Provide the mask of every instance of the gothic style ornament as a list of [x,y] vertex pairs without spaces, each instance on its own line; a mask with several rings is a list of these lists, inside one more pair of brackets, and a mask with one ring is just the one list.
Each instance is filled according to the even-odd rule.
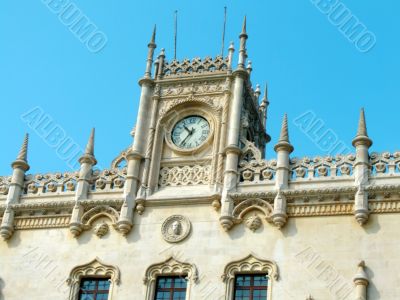
[[164,240],[170,243],[174,243],[179,242],[185,239],[189,234],[191,230],[191,224],[189,220],[184,216],[180,215],[172,215],[166,219],[162,225],[161,231],[163,236]]

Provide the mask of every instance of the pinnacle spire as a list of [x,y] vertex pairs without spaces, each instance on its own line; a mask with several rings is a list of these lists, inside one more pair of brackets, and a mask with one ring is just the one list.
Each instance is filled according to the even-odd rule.
[[282,123],[280,134],[279,142],[289,142],[288,124],[287,118],[287,114],[285,112],[284,117]]
[[85,153],[86,154],[94,156],[94,142],[95,128],[92,128],[88,142],[86,146]]
[[87,162],[92,163],[90,164],[95,165],[97,162],[94,155],[94,142],[95,132],[95,128],[92,128],[88,142],[86,146],[84,154],[83,154],[79,160],[80,163]]
[[265,85],[264,94],[264,99],[268,100],[268,85],[266,81]]
[[366,125],[365,116],[364,108],[361,108],[360,113],[358,128],[357,132],[357,136],[368,136],[367,131]]
[[150,42],[150,44],[155,44],[156,32],[156,25],[154,25],[154,27]]
[[243,22],[241,35],[247,35],[246,29],[246,25],[247,19],[246,21],[246,16],[245,14]]
[[27,133],[26,132],[23,143],[17,156],[16,160],[11,164],[12,168],[17,168],[17,167],[21,168],[25,171],[29,170],[30,166],[28,165],[27,158],[28,146],[29,138],[29,134]]
[[288,151],[290,154],[294,149],[292,145],[291,145],[289,141],[288,122],[287,114],[285,112],[283,119],[280,133],[280,137],[277,144],[276,144],[274,148],[276,152],[282,149]]
[[361,108],[360,113],[358,127],[356,136],[353,140],[352,142],[353,146],[356,146],[358,144],[364,144],[368,146],[369,148],[372,144],[372,140],[369,137],[367,131],[365,113],[364,108]]
[[17,160],[21,160],[22,161],[27,162],[27,154],[28,148],[29,134],[27,133],[26,132],[23,143],[19,152],[18,157],[17,155]]

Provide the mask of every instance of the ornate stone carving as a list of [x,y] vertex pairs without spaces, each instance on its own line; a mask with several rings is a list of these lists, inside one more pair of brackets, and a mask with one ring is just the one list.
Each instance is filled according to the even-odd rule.
[[[160,104],[159,114],[159,118],[160,120],[169,112],[174,108],[179,105],[186,103],[192,103],[190,102],[204,104],[210,108],[213,112],[219,112],[221,108],[219,104],[221,100],[220,97],[215,97],[205,96],[201,97],[195,96],[191,94],[191,95],[188,96],[184,98],[176,98],[172,100],[166,101],[162,101]],[[216,117],[218,116],[217,114]]]
[[101,238],[109,232],[109,227],[107,223],[103,221],[104,222],[98,223],[100,224],[95,225],[94,229],[94,233],[99,237]]
[[27,194],[46,193],[51,193],[60,192],[58,193],[67,192],[74,192],[78,177],[78,172],[66,172],[64,173],[51,173],[45,174],[27,175],[25,178],[25,190]]
[[[244,221],[247,227],[254,231],[260,227],[262,222],[261,218],[255,212],[260,212],[263,214],[263,218],[268,222],[271,222],[271,216],[273,208],[268,202],[262,199],[257,198],[255,199],[248,199],[237,203],[234,208],[232,214],[235,224],[238,224]],[[248,213],[254,211],[254,213],[254,214],[247,217]]]
[[201,94],[215,94],[223,92],[225,88],[225,84],[223,80],[213,81],[208,80],[206,81],[198,81],[186,84],[179,83],[175,83],[164,85],[162,85],[161,90],[161,95],[164,99],[169,97],[184,96],[194,94],[198,95]]
[[210,173],[211,165],[200,166],[202,165],[196,165],[192,166],[186,166],[164,167],[160,169],[159,187],[186,185],[197,184],[208,184],[210,181]]
[[109,265],[104,263],[97,257],[87,264],[78,266],[73,269],[70,274],[67,280],[67,284],[71,287],[69,296],[68,300],[74,300],[78,298],[80,282],[83,277],[102,277],[109,278],[111,284],[110,285],[109,295],[110,299],[112,298],[113,288],[116,283],[117,286],[120,282],[120,271],[117,266]]
[[170,243],[174,243],[179,242],[185,239],[189,234],[191,230],[191,224],[189,220],[185,216],[179,215],[172,215],[165,220],[162,225],[161,230],[162,235],[165,241]]
[[215,58],[207,57],[203,59],[197,57],[191,60],[185,59],[181,62],[174,59],[170,62],[165,62],[163,68],[163,75],[166,77],[172,77],[191,76],[195,73],[201,74],[226,73],[227,71],[229,61],[228,57],[224,58],[220,56],[216,56]]
[[330,156],[324,157],[317,157],[311,158],[305,157],[300,159],[298,158],[293,158],[290,160],[291,174],[291,180],[296,180],[304,178],[317,178],[330,176],[331,177],[347,176],[352,175],[355,161],[355,157],[352,153],[348,155],[338,155],[334,157]]
[[[258,258],[252,254],[240,260],[234,261],[230,263],[225,267],[223,275],[221,276],[222,280],[226,283],[226,290],[225,299],[229,300],[233,299],[235,275],[238,274],[254,273],[265,274],[269,280],[268,287],[269,285],[268,292],[271,293],[271,288],[274,280],[278,280],[279,276],[278,272],[278,268],[275,262]],[[269,294],[267,299],[270,299],[271,294]]]

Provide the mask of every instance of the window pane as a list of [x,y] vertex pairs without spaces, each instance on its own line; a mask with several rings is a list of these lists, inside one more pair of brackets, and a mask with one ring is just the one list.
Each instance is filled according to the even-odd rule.
[[235,279],[235,283],[234,300],[267,300],[267,291],[268,279],[265,274],[246,274],[244,275],[237,275]]
[[84,278],[81,280],[80,287],[79,295],[78,299],[81,300],[107,300],[110,286],[110,283],[109,278]]
[[169,276],[167,277],[160,277],[157,279],[155,300],[185,300],[186,296],[186,291],[187,283],[184,276]]

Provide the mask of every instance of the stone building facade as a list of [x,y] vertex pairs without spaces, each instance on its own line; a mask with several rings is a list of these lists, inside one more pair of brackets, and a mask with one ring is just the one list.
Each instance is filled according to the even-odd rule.
[[247,37],[245,20],[241,31],[237,63],[234,68],[234,45],[230,44],[227,57],[167,61],[163,49],[154,61],[155,31],[148,46],[148,56],[144,76],[140,80],[141,92],[138,116],[132,146],[121,152],[108,169],[96,170],[94,134],[92,130],[85,152],[79,160],[80,169],[75,172],[39,174],[29,174],[27,135],[16,159],[12,164],[12,175],[0,177],[0,234],[4,241],[0,242],[0,299],[141,299],[145,300],[162,299],[266,299],[270,300],[311,299],[400,299],[400,246],[397,230],[400,208],[400,153],[370,153],[371,140],[367,133],[364,112],[360,114],[359,125],[353,141],[354,154],[331,157],[299,158],[289,157],[294,148],[289,139],[287,116],[283,118],[281,133],[275,144],[276,157],[264,157],[266,143],[271,142],[266,130],[268,102],[267,90],[262,94],[259,87],[253,88],[250,80],[252,68],[247,58],[246,45]]

